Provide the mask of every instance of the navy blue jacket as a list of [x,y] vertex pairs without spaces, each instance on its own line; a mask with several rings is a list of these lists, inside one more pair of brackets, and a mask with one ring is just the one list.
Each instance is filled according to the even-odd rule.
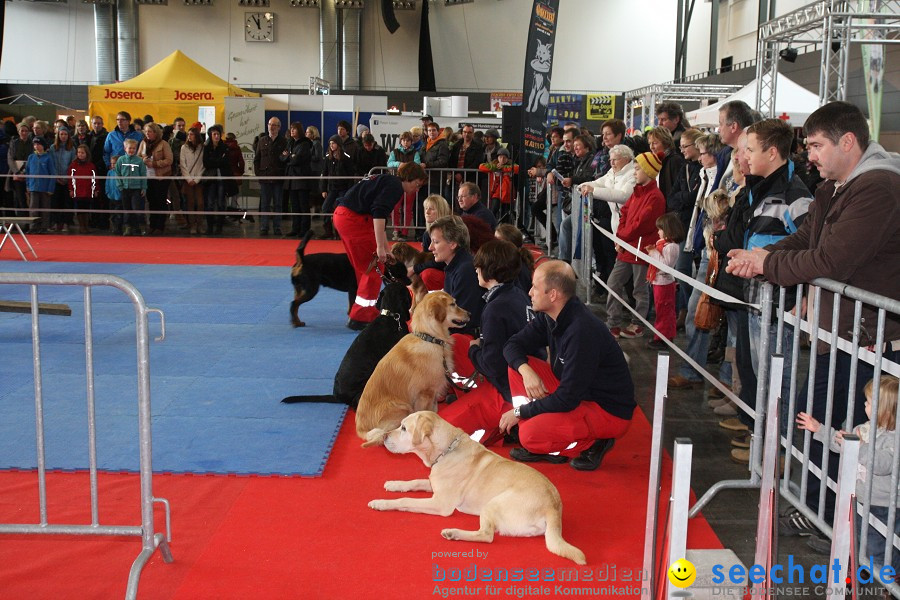
[[710,189],[714,191],[719,187],[721,180],[724,175],[732,155],[733,149],[729,146],[725,146],[716,154],[717,166],[717,171],[715,179]]
[[400,178],[394,175],[382,174],[364,178],[352,186],[338,201],[338,205],[345,207],[359,214],[370,214],[375,219],[388,219],[396,204],[402,199],[404,193]]
[[533,269],[523,261],[520,271],[514,284],[521,288],[525,293],[527,295],[532,286]]
[[470,321],[466,328],[457,332],[473,335],[481,323],[481,317],[484,306],[483,295],[484,291],[479,285],[471,254],[466,249],[457,249],[455,256],[446,266],[444,270],[445,274],[444,291],[453,296],[459,306],[470,312]]
[[510,338],[504,348],[504,356],[510,366],[516,370],[541,348],[549,346],[552,371],[561,383],[556,391],[541,399],[521,406],[521,416],[527,419],[543,413],[566,412],[573,410],[583,401],[593,401],[611,415],[624,419],[631,419],[635,407],[633,382],[623,352],[605,324],[592,314],[578,298],[572,296],[554,321],[544,313],[539,313],[522,331]]
[[511,397],[508,379],[508,365],[503,354],[504,346],[511,336],[522,330],[526,326],[530,302],[529,298],[515,283],[507,283],[499,286],[491,295],[485,305],[481,320],[481,345],[469,347],[468,356],[472,363],[501,394],[507,402],[511,402]]
[[467,210],[461,211],[466,215],[470,215],[479,218],[490,226],[492,230],[495,230],[497,226],[497,217],[480,201],[479,201]]

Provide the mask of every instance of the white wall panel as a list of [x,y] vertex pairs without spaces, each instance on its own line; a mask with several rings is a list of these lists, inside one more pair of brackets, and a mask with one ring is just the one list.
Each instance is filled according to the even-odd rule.
[[6,2],[3,29],[3,51],[0,63],[0,79],[21,80],[45,80],[83,82],[96,80],[96,51],[92,6],[75,1],[63,3]]

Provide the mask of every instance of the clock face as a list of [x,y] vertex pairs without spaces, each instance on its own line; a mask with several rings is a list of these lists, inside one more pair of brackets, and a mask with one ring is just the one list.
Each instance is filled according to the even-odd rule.
[[245,17],[245,41],[270,42],[274,42],[274,34],[275,14],[271,12],[248,12]]

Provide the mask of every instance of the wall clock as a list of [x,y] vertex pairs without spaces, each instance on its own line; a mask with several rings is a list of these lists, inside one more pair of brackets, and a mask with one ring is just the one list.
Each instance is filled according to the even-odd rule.
[[245,14],[245,41],[252,42],[274,42],[275,14],[271,12],[249,12]]

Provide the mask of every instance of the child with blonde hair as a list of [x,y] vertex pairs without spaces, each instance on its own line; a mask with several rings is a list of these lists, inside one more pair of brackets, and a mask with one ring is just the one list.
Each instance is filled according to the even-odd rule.
[[712,240],[713,234],[726,228],[728,218],[732,205],[733,200],[729,194],[725,191],[720,189],[713,192],[703,199],[701,206],[702,210],[705,211],[707,219],[704,225],[704,238],[709,249],[713,249]]
[[[874,420],[876,431],[871,431],[872,401],[875,380],[870,380],[864,389],[866,399],[865,412],[870,421],[854,427],[853,432],[860,440],[856,487],[858,510],[855,514],[855,530],[858,541],[862,536],[861,512],[867,481],[871,486],[871,498],[870,513],[883,523],[887,523],[892,490],[891,475],[896,458],[894,445],[898,391],[898,378],[882,375],[878,381],[879,391],[878,411]],[[801,428],[812,432],[814,438],[824,444],[828,442],[832,451],[839,452],[846,432],[828,428],[827,432],[820,422],[807,413],[799,412],[796,421]],[[878,566],[883,564],[886,538],[870,524],[866,527],[867,545],[867,555],[871,555]],[[894,547],[891,564],[895,574],[900,571],[900,550]],[[871,476],[867,472],[870,452],[874,453],[874,464]],[[893,534],[900,535],[900,518],[896,518]]]

